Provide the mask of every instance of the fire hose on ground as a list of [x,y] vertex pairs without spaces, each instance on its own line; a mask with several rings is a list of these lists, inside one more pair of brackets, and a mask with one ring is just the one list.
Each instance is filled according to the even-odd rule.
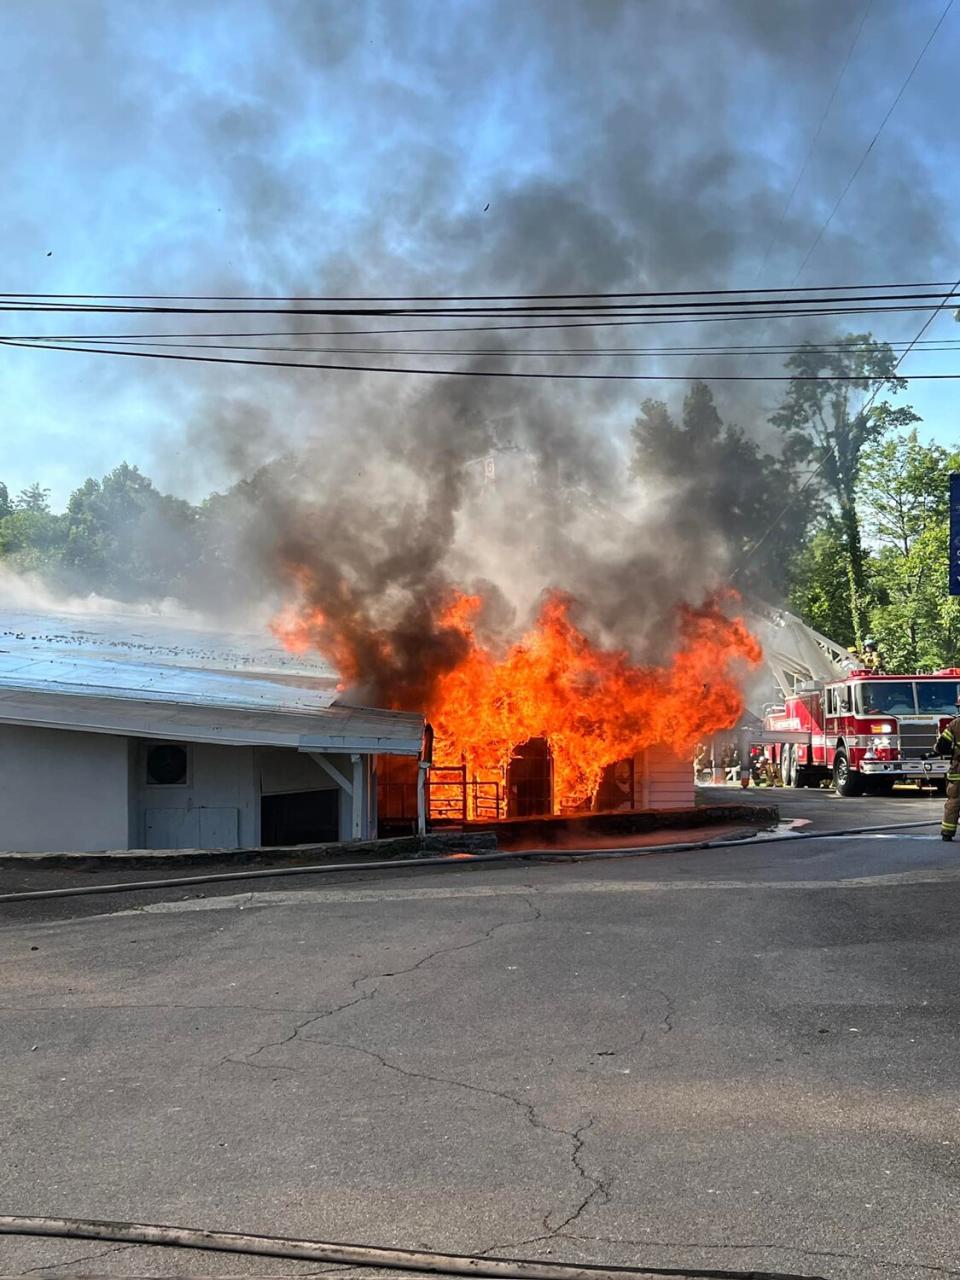
[[737,847],[742,848],[767,843],[791,842],[885,832],[920,827],[939,826],[939,819],[891,823],[826,831],[763,835],[723,840],[687,842],[619,848],[581,849],[529,849],[482,854],[473,854],[289,867],[251,869],[192,876],[24,891],[0,894],[0,904],[31,900],[44,900],[80,896],[144,891],[293,876],[400,870],[442,866],[462,868],[485,864],[533,859],[540,861],[577,861],[646,856]]
[[[202,1230],[138,1223],[8,1215],[0,1217],[0,1234],[39,1236],[63,1239],[95,1239],[133,1244],[186,1248],[370,1268],[486,1278],[490,1280],[641,1280],[645,1277],[688,1277],[692,1280],[824,1280],[820,1277],[780,1272],[631,1266],[608,1267],[591,1264],[545,1263],[532,1259],[499,1259],[478,1255],[459,1255],[354,1244]],[[180,1276],[178,1280],[200,1280],[204,1278]]]

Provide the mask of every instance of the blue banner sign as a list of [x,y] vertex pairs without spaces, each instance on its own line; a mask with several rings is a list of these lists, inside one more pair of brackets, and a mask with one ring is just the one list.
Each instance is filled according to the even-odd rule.
[[949,562],[949,595],[954,596],[960,596],[960,473],[953,473],[950,477],[950,522],[949,535],[950,539]]

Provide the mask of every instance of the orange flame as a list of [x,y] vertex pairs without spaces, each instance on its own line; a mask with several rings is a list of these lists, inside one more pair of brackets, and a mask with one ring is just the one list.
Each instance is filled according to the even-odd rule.
[[443,621],[462,629],[470,642],[466,659],[439,680],[427,713],[436,733],[435,757],[443,764],[463,759],[470,774],[507,765],[515,749],[532,738],[545,738],[553,758],[555,808],[581,803],[594,795],[605,767],[658,742],[680,754],[689,752],[698,739],[734,725],[743,708],[737,668],[760,662],[761,648],[740,619],[727,619],[715,601],[695,610],[684,606],[679,613],[679,646],[666,667],[634,665],[625,651],[596,648],[569,618],[570,600],[557,593],[547,600],[534,627],[499,660],[477,642],[472,623],[481,603],[477,597],[458,596]]
[[[500,657],[478,640],[474,624],[483,601],[477,596],[457,595],[435,621],[438,629],[457,640],[458,661],[432,678],[422,710],[434,726],[436,764],[466,764],[469,776],[483,778],[506,768],[516,749],[534,737],[546,739],[553,758],[554,808],[573,807],[593,797],[605,768],[654,744],[664,744],[680,755],[690,752],[697,740],[733,726],[744,709],[739,681],[745,667],[760,663],[761,648],[741,619],[726,617],[717,598],[698,608],[678,607],[678,644],[669,662],[660,667],[633,663],[626,651],[595,647],[570,618],[571,599],[557,592],[547,599],[534,626]],[[372,674],[362,668],[379,655],[388,666],[392,651],[388,632],[364,633],[361,659],[354,626],[340,626],[313,608],[286,612],[274,622],[274,633],[293,651],[317,646],[336,667],[344,684],[351,687]]]

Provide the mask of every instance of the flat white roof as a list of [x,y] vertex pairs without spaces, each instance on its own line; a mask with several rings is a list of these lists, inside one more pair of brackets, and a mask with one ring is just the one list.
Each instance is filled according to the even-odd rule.
[[42,614],[0,611],[0,721],[168,739],[289,746],[304,750],[376,752],[416,755],[420,749],[424,723],[422,715],[348,706],[337,701],[336,674],[318,656],[289,654],[268,634],[215,632],[161,617],[108,614]]

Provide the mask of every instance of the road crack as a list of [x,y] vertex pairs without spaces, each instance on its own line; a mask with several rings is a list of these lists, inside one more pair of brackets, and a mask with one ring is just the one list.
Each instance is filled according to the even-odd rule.
[[[404,976],[414,972],[439,957],[461,952],[483,944],[500,930],[509,926],[533,923],[542,918],[542,910],[529,898],[523,898],[530,912],[527,916],[499,921],[477,937],[467,942],[435,949],[407,967],[362,975],[351,982],[353,997],[329,1009],[308,1011],[308,1016],[297,1022],[287,1034],[278,1039],[265,1042],[242,1056],[225,1055],[217,1065],[228,1063],[258,1067],[263,1065],[250,1061],[269,1049],[283,1047],[298,1039],[321,1043],[314,1036],[303,1034],[311,1027],[352,1007],[375,998],[379,993],[379,985],[369,990],[359,990],[364,984]],[[296,1068],[282,1066],[277,1069],[293,1072]]]
[[551,1226],[550,1220],[554,1211],[548,1211],[542,1219],[547,1239],[557,1236],[566,1227],[578,1221],[582,1214],[600,1197],[602,1205],[610,1202],[609,1191],[602,1180],[588,1173],[581,1157],[586,1143],[585,1135],[598,1118],[592,1115],[588,1120],[570,1135],[573,1141],[573,1148],[571,1152],[571,1162],[580,1181],[588,1186],[586,1193],[572,1212],[559,1224]]
[[[576,1222],[593,1202],[602,1196],[602,1203],[609,1202],[609,1192],[603,1180],[589,1173],[581,1157],[587,1140],[584,1136],[597,1120],[592,1116],[576,1130],[565,1129],[549,1124],[540,1117],[534,1105],[507,1092],[424,1071],[410,1069],[389,1059],[378,1051],[349,1043],[315,1039],[310,1037],[312,1043],[353,1053],[372,1059],[383,1068],[406,1078],[447,1086],[493,1098],[510,1104],[518,1110],[532,1128],[570,1141],[572,1145],[569,1158],[579,1184],[586,1184],[586,1189],[574,1207],[561,1222],[551,1226],[550,1219],[556,1211],[550,1208],[542,1218],[545,1234],[536,1240],[553,1239],[572,1223]],[[491,1246],[481,1252],[486,1253],[509,1246],[503,1244]],[[525,1240],[513,1243],[508,1247],[535,1242]]]
[[674,1031],[673,1020],[676,1010],[674,1001],[666,992],[661,989],[651,987],[650,990],[665,1003],[665,1011],[660,1024],[665,1034]]
[[960,1276],[960,1270],[931,1264],[926,1264],[913,1260],[900,1262],[865,1254],[787,1245],[761,1241],[729,1243],[648,1239],[642,1240],[624,1239],[600,1236],[586,1236],[576,1233],[563,1233],[558,1237],[581,1243],[601,1243],[621,1245],[633,1248],[653,1247],[677,1249],[693,1249],[723,1251],[769,1250],[817,1258],[825,1258],[869,1264],[889,1268],[922,1270],[948,1276]]
[[38,1272],[50,1271],[59,1268],[101,1258],[109,1255],[140,1248],[141,1244],[121,1245],[78,1257],[57,1262],[44,1264],[29,1268],[18,1273],[18,1275],[28,1275]]

